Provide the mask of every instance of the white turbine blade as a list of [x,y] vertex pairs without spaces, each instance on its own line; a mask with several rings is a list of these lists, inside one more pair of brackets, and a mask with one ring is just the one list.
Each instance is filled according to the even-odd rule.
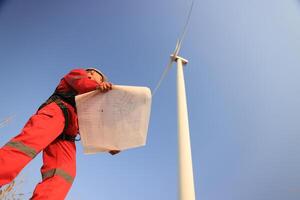
[[7,124],[12,120],[13,116],[10,116],[6,118],[0,122],[0,128],[1,128],[5,126]]
[[160,86],[165,77],[172,66],[173,61],[171,58],[169,63],[162,74],[161,77],[158,82],[154,90],[153,91],[153,95],[152,95],[153,97]]
[[170,69],[172,65],[172,64],[179,52],[184,38],[186,34],[188,25],[190,20],[191,15],[194,4],[194,0],[193,0],[189,11],[188,15],[183,31],[181,35],[177,41],[175,49],[171,57],[170,61],[168,65],[165,69],[161,77],[154,90],[153,91],[153,97],[154,95],[160,86],[163,80]]
[[177,56],[180,50],[181,46],[186,34],[188,27],[188,26],[192,12],[194,4],[194,0],[193,0],[189,11],[187,19],[185,24],[181,35],[177,41],[178,44],[176,44],[176,48],[177,47],[175,51],[174,50],[174,55]]
[[181,41],[177,40],[176,46],[173,54],[175,58],[178,54],[181,46],[180,47],[180,42]]

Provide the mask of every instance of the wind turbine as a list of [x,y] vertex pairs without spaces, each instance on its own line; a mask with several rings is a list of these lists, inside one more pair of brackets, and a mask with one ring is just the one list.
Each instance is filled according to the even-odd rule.
[[13,118],[15,116],[11,116],[7,117],[1,121],[0,122],[0,128],[4,127],[4,126],[10,122]]
[[169,63],[165,69],[153,93],[153,96],[159,87],[160,87],[161,83],[172,66],[175,61],[177,64],[177,95],[178,129],[178,137],[179,175],[179,200],[195,200],[195,194],[194,183],[193,170],[191,150],[190,139],[189,126],[186,96],[183,68],[189,61],[179,56],[179,52],[185,35],[192,11],[194,1],[192,1],[187,20],[185,25],[181,36],[179,40],[177,40],[176,46],[173,54],[171,54]]

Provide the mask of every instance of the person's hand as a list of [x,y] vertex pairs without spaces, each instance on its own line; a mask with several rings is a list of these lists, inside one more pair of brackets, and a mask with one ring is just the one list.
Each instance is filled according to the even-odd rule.
[[109,82],[103,82],[100,84],[99,85],[98,89],[102,92],[106,92],[112,89],[112,84]]
[[114,155],[120,153],[120,150],[111,150],[108,152],[112,155]]

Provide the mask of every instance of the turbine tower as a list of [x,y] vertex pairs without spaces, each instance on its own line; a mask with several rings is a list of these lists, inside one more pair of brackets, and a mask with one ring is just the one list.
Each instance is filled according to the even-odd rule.
[[191,150],[190,140],[189,125],[186,98],[185,83],[184,79],[183,66],[189,62],[181,57],[177,56],[173,58],[177,63],[177,101],[178,117],[178,143],[179,165],[179,194],[180,200],[195,200],[194,181],[193,174],[193,170]]
[[172,66],[173,62],[177,62],[177,99],[178,137],[178,153],[179,161],[178,165],[179,173],[179,200],[195,200],[195,194],[194,183],[193,170],[191,149],[189,127],[188,114],[187,107],[185,85],[183,67],[189,62],[183,58],[178,55],[181,47],[182,42],[186,33],[188,24],[190,19],[194,2],[193,0],[190,8],[187,20],[180,38],[177,42],[174,52],[170,57],[170,61],[168,65],[165,69],[153,93],[153,96],[159,87],[164,78]]

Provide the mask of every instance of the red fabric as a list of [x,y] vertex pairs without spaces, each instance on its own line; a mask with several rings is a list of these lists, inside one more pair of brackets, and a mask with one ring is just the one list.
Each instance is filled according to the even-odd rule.
[[[45,148],[60,135],[63,130],[64,126],[64,118],[63,114],[61,110],[55,103],[51,103],[40,110],[34,115],[30,118],[22,130],[20,134],[13,138],[11,141],[21,142],[25,145],[33,149],[37,152],[41,151]],[[4,185],[12,181],[32,158],[29,157],[18,149],[6,145],[0,149],[0,185]]]
[[[76,147],[74,142],[63,140],[56,140],[46,147],[46,148],[43,152],[43,160],[44,164],[41,169],[41,173],[44,173],[50,170],[55,169],[59,169],[64,171],[74,178],[76,174]],[[31,200],[42,200],[46,199],[61,200],[65,199],[66,196],[71,187],[71,183],[67,182],[65,179],[58,175],[54,175],[53,177],[42,180],[36,187]]]
[[[22,130],[20,134],[13,138],[11,141],[20,142],[26,146],[34,150],[38,153],[43,150],[43,165],[40,172],[44,173],[50,170],[58,168],[73,177],[75,177],[76,171],[76,148],[74,142],[56,139],[62,132],[64,128],[65,122],[63,113],[56,103],[51,103],[44,107],[31,117]],[[18,173],[33,159],[18,149],[4,144],[4,147],[0,148],[0,186],[1,186],[10,182],[18,175]],[[43,199],[63,200],[67,194],[72,184],[60,176],[54,175],[43,180],[38,184],[34,192],[32,199],[36,200]],[[73,70],[63,77],[56,89],[59,92],[75,92],[76,94],[80,94],[94,90],[100,85],[96,82],[89,79],[85,70],[83,69],[76,69]],[[72,135],[76,135],[78,131],[77,115],[75,109],[70,105],[64,102],[64,103],[68,109],[69,117],[69,124],[65,133]]]
[[[95,90],[99,87],[99,84],[95,81],[88,78],[87,72],[83,69],[74,69],[62,78],[59,84],[56,89],[57,92],[66,93],[70,92],[74,92],[76,94],[81,94]],[[71,135],[75,136],[77,134],[78,130],[78,121],[76,112],[74,108],[70,105],[68,103],[64,102],[65,106],[68,108],[69,118],[69,124],[68,128],[65,133]]]
[[66,75],[62,79],[57,87],[57,91],[62,92],[68,92],[72,90],[73,90],[77,93],[75,94],[80,94],[84,93],[97,89],[97,88],[99,85],[96,81],[89,79],[87,73],[84,69],[75,69],[71,71]]

